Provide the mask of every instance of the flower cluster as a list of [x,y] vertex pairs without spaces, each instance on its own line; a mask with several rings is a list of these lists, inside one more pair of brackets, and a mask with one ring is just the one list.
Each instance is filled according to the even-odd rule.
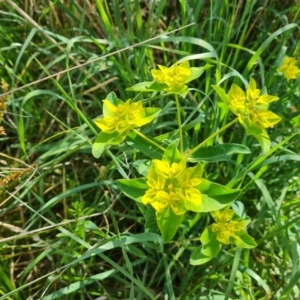
[[296,59],[297,58],[289,57],[285,57],[283,63],[278,69],[278,71],[282,72],[285,78],[289,80],[293,79],[297,79],[297,78],[300,73],[300,68],[298,67],[298,63]]
[[174,163],[170,164],[166,161],[158,160],[153,160],[153,162],[149,169],[147,177],[147,184],[149,187],[142,199],[142,203],[146,204],[150,203],[157,212],[163,212],[169,205],[176,216],[177,215],[182,215],[188,210],[199,211],[201,200],[201,192],[196,188],[201,182],[202,169],[200,164],[194,167],[186,168],[186,161],[183,160],[179,163]]
[[104,118],[99,119],[95,121],[96,125],[104,132],[109,133],[117,132],[121,134],[127,132],[131,129],[135,128],[140,127],[148,123],[147,118],[145,121],[145,110],[143,109],[142,102],[140,101],[130,104],[130,100],[127,100],[124,104],[121,100],[116,106],[108,100],[103,100],[104,106],[103,105]]
[[257,88],[255,80],[252,77],[245,93],[237,84],[232,84],[228,94],[220,86],[212,86],[231,111],[237,116],[240,123],[244,128],[248,135],[253,135],[259,142],[261,146],[263,154],[265,154],[269,151],[271,142],[267,132],[265,129],[273,126],[281,120],[281,117],[272,112],[267,109],[270,103],[279,100],[279,97],[261,93],[261,90]]
[[192,73],[190,66],[188,61],[182,62],[184,63],[178,64],[177,62],[172,66],[169,68],[165,66],[159,65],[158,64],[159,70],[155,69],[151,70],[152,75],[155,80],[159,83],[167,85],[169,91],[172,92],[179,92],[187,85],[184,85],[190,81],[189,79]]
[[228,106],[231,111],[238,117],[241,124],[247,128],[247,124],[253,123],[264,128],[267,128],[273,126],[281,120],[279,116],[272,112],[266,109],[269,103],[279,100],[279,97],[266,94],[262,95],[260,90],[256,88],[256,83],[253,78],[250,78],[250,82],[246,91],[246,93],[238,86],[234,84],[231,87],[228,94]]
[[[128,100],[124,102],[117,98],[114,93],[110,93],[103,102],[103,117],[94,122],[101,130],[93,145],[93,155],[98,159],[107,145],[119,145],[129,135],[128,142],[137,149],[144,152],[153,160],[138,159],[135,166],[143,177],[131,179],[126,178],[118,180],[118,185],[125,195],[141,204],[146,205],[145,211],[146,223],[152,223],[154,213],[157,226],[160,231],[164,242],[171,241],[182,223],[186,212],[190,211],[198,213],[210,213],[216,222],[205,228],[200,238],[202,246],[196,249],[191,260],[191,264],[201,264],[213,258],[221,250],[221,244],[227,244],[232,243],[240,247],[247,248],[255,247],[255,241],[245,232],[246,221],[235,214],[229,207],[236,200],[240,193],[239,189],[230,188],[208,180],[202,177],[202,162],[221,161],[228,159],[232,153],[249,153],[243,147],[229,146],[228,150],[220,147],[209,153],[200,149],[208,140],[214,138],[216,132],[189,151],[185,150],[181,119],[181,109],[178,95],[185,98],[189,91],[187,83],[199,77],[211,65],[195,68],[190,67],[188,60],[181,63],[176,63],[170,67],[158,65],[158,70],[150,70],[155,81],[139,83],[126,90],[137,92],[165,92],[174,94],[176,104],[178,128],[177,132],[179,139],[169,136],[166,140],[149,138],[137,129],[151,122],[160,112],[159,108],[143,108],[142,101],[132,102]],[[255,81],[251,77],[249,85],[245,92],[238,86],[233,84],[227,94],[221,87],[213,86],[228,107],[237,117],[248,133],[258,138],[262,136],[265,140],[267,136],[265,129],[280,121],[280,117],[267,109],[269,103],[278,100],[277,96],[263,94],[257,89]],[[197,162],[195,166],[188,167],[189,162]],[[218,133],[230,126],[228,124],[221,128]]]
[[117,98],[114,93],[110,93],[104,101],[103,110],[104,117],[95,121],[95,124],[102,130],[97,137],[92,149],[93,155],[97,158],[101,156],[106,146],[111,145],[118,145],[123,142],[131,130],[133,130],[151,122],[159,113],[161,109],[152,107],[148,108],[143,108],[142,101],[139,101],[132,103],[128,100],[124,102]]
[[238,234],[243,231],[246,225],[246,221],[244,220],[237,221],[232,219],[234,215],[234,211],[228,207],[226,209],[211,212],[211,214],[214,219],[216,223],[212,224],[212,233],[216,233],[216,237],[219,242],[225,244],[234,243],[238,240],[240,240],[240,238]]

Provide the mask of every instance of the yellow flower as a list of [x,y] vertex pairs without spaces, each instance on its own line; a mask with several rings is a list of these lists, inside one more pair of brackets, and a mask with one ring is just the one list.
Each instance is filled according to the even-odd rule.
[[176,216],[184,214],[187,210],[198,211],[201,203],[201,192],[195,187],[201,183],[200,177],[202,170],[200,164],[194,167],[186,168],[186,162],[184,159],[179,163],[175,163],[169,164],[168,162],[159,160],[153,160],[153,162],[149,169],[147,176],[147,184],[149,187],[142,199],[142,203],[146,205],[146,204],[150,203],[157,212],[163,212],[169,205]]
[[300,71],[299,67],[297,65],[297,61],[295,58],[291,57],[285,57],[283,63],[278,69],[279,71],[283,73],[284,77],[285,77],[289,80],[292,79],[296,79]]
[[240,239],[241,238],[237,235],[240,233],[245,230],[244,229],[246,224],[246,220],[237,221],[232,219],[234,215],[234,211],[228,207],[226,209],[211,212],[211,214],[216,222],[216,223],[212,224],[212,232],[216,233],[216,237],[219,242],[224,244],[228,244],[233,242],[232,239],[235,241]]
[[176,63],[172,66],[170,68],[160,65],[158,65],[158,66],[160,70],[155,69],[151,70],[152,75],[155,80],[159,83],[167,85],[168,89],[168,91],[173,92],[180,92],[185,86],[186,88],[186,83],[190,81],[189,79],[192,73],[188,60],[184,62],[180,64]]
[[[140,101],[130,104],[130,100],[127,100],[125,103],[121,101],[116,105],[112,103],[108,100],[103,100],[104,105],[103,108],[104,118],[99,119],[95,121],[96,125],[104,132],[110,134],[117,132],[120,134],[128,133],[130,129],[140,127],[152,121],[159,111],[160,110],[154,108],[144,109],[142,105],[142,101]],[[153,114],[150,116],[149,111]]]
[[241,124],[246,125],[249,121],[264,128],[267,128],[273,126],[281,120],[279,116],[272,112],[266,109],[268,106],[268,104],[279,99],[279,97],[266,94],[260,95],[260,90],[256,88],[256,84],[255,80],[251,77],[249,85],[245,93],[240,87],[234,84],[231,87],[228,94],[228,106],[233,113],[238,116],[239,120]]
[[279,97],[266,94],[261,94],[261,90],[257,89],[255,80],[252,77],[245,93],[240,87],[233,83],[228,93],[228,94],[220,86],[212,86],[231,111],[237,116],[239,121],[249,135],[253,135],[258,141],[262,149],[262,153],[265,154],[269,151],[271,142],[267,132],[266,128],[273,126],[281,120],[279,116],[267,109],[269,104],[270,103],[279,99]]

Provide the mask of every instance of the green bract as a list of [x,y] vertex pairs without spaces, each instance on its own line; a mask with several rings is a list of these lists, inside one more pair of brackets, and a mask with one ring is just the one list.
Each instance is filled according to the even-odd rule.
[[228,93],[228,95],[220,86],[212,86],[231,111],[238,117],[239,121],[249,135],[253,135],[259,142],[265,155],[270,150],[270,139],[265,128],[273,126],[281,120],[279,116],[267,109],[269,104],[270,103],[279,99],[279,97],[266,94],[261,95],[261,91],[256,88],[256,83],[253,78],[250,78],[250,83],[245,93],[240,87],[235,84],[232,85]]
[[135,200],[144,204],[150,204],[155,209],[158,226],[165,242],[171,240],[175,234],[183,219],[183,216],[188,210],[196,212],[208,212],[223,208],[236,199],[239,194],[239,190],[235,189],[230,189],[202,178],[202,168],[200,163],[193,167],[186,167],[186,162],[176,148],[178,142],[174,140],[165,151],[161,160],[153,160],[147,174],[146,178],[132,179],[123,179],[119,180],[119,187],[127,196]]
[[160,110],[159,108],[143,108],[142,101],[132,103],[128,100],[124,102],[116,97],[115,93],[110,93],[104,101],[103,110],[104,117],[95,121],[95,123],[102,131],[97,137],[92,150],[93,154],[96,158],[100,157],[106,145],[117,145],[123,142],[131,129],[138,128],[150,122],[159,114]]
[[201,203],[201,192],[195,187],[201,183],[201,179],[202,169],[200,164],[192,168],[186,168],[186,164],[185,159],[178,163],[173,163],[170,165],[167,161],[153,160],[151,167],[149,169],[147,177],[147,184],[149,188],[142,199],[142,203],[146,204],[150,203],[157,212],[162,212],[169,206],[175,215],[179,215],[184,214],[187,210],[198,211]]
[[180,64],[176,63],[170,67],[158,65],[159,70],[155,69],[150,70],[155,81],[153,82],[142,82],[135,85],[125,90],[130,91],[141,92],[158,91],[163,91],[175,94],[178,94],[185,98],[188,92],[188,88],[186,84],[193,80],[194,80],[201,76],[203,72],[207,69],[213,66],[208,64],[202,67],[190,67],[189,61],[185,61]]
[[246,220],[241,218],[235,214],[233,210],[226,206],[223,210],[213,211],[210,213],[215,221],[215,223],[206,228],[200,238],[201,243],[202,241],[202,246],[197,248],[191,256],[190,263],[194,265],[199,265],[207,262],[216,256],[221,249],[223,244],[233,244],[239,247],[251,249],[257,246],[256,242],[247,233],[245,229],[246,225]]
[[177,62],[172,66],[169,68],[165,66],[159,65],[158,64],[159,70],[155,69],[151,70],[152,75],[156,82],[163,84],[164,84],[168,87],[168,91],[177,93],[181,91],[185,86],[186,88],[186,83],[190,82],[189,77],[191,76],[192,72],[188,61],[178,64]]

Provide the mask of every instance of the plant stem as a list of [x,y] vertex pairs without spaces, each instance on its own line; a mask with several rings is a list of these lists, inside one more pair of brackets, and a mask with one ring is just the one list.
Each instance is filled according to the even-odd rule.
[[192,155],[194,153],[204,145],[210,140],[229,127],[235,123],[238,119],[239,118],[235,118],[235,119],[227,124],[210,136],[197,146],[188,153],[186,157],[188,157]]
[[163,151],[165,151],[165,148],[164,148],[152,140],[150,139],[139,131],[135,129],[131,129],[132,131],[147,141]]
[[180,105],[179,101],[178,96],[179,95],[175,94],[176,103],[177,111],[177,119],[179,130],[179,137],[180,149],[180,153],[183,154],[183,139],[182,126],[180,112]]
[[230,295],[233,287],[234,285],[235,279],[239,264],[241,254],[243,249],[238,247],[237,248],[235,253],[234,260],[232,266],[230,277],[225,296],[225,300],[230,299]]

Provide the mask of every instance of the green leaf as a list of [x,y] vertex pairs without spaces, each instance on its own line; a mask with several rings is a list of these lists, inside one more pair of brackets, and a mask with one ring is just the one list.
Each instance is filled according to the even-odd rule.
[[223,88],[220,87],[215,85],[212,85],[213,89],[217,92],[218,95],[225,104],[229,105],[229,97],[228,95]]
[[102,154],[105,148],[105,147],[108,143],[110,141],[115,137],[116,137],[117,133],[110,134],[102,132],[100,132],[92,146],[92,154],[95,158],[99,158]]
[[145,214],[145,228],[149,229],[151,233],[152,232],[158,233],[158,227],[156,217],[156,212],[154,208],[150,205],[146,205]]
[[126,131],[121,134],[117,133],[119,132],[110,133],[100,132],[95,141],[92,147],[92,154],[95,158],[99,158],[102,154],[104,150],[107,145],[118,145],[123,142],[126,136],[128,131]]
[[139,126],[143,126],[145,124],[149,123],[154,119],[156,118],[159,113],[160,113],[161,109],[156,107],[151,107],[147,108],[144,108],[144,115],[141,120],[141,124],[139,124]]
[[167,147],[163,155],[162,159],[163,161],[167,161],[170,165],[175,162],[178,163],[183,159],[183,158],[178,149],[177,148],[178,144],[178,140],[175,140]]
[[141,202],[142,197],[149,188],[149,187],[146,183],[146,179],[144,178],[140,178],[136,179],[119,179],[118,182],[118,186],[123,193],[128,197],[138,202]]
[[223,144],[215,146],[203,147],[198,150],[194,153],[193,153],[189,159],[189,161],[194,162],[201,162],[199,161],[207,162],[211,162],[226,161],[230,159],[233,154],[238,153],[247,154],[251,153],[250,149],[247,147],[243,145],[239,144]]
[[107,100],[112,103],[112,104],[117,105],[120,103],[120,100],[119,100],[114,92],[112,92],[108,94],[106,98],[106,100]]
[[271,142],[268,134],[266,130],[262,127],[254,123],[247,119],[243,119],[243,121],[241,124],[244,128],[246,131],[248,135],[253,135],[258,141],[262,149],[262,154],[264,155],[268,153],[270,149]]
[[175,93],[178,93],[182,98],[186,98],[187,93],[188,95],[188,91],[189,91],[187,86],[186,85],[179,91]]
[[212,233],[214,234],[210,237],[210,242],[200,247],[196,248],[192,255],[190,259],[190,264],[193,265],[200,265],[205,263],[209,261],[215,257],[220,251],[222,247],[222,245],[216,238],[216,233]]
[[299,127],[300,125],[300,113],[299,115],[291,119],[290,122],[293,126],[294,127]]
[[169,205],[165,211],[161,213],[157,213],[156,215],[158,226],[161,232],[162,236],[164,242],[168,242],[173,238],[177,231],[183,219],[184,215],[175,215]]
[[270,139],[265,137],[265,136],[260,135],[256,134],[252,134],[258,141],[262,149],[262,154],[265,155],[269,152],[271,143]]
[[[130,132],[127,137],[126,140],[127,143],[131,146],[138,150],[142,153],[148,156],[153,159],[161,159],[163,155],[163,151],[152,144],[146,141],[146,140],[132,132]],[[154,141],[158,144],[161,144],[156,140]]]
[[141,160],[137,160],[132,163],[133,166],[137,171],[140,175],[145,176],[147,175],[149,167],[150,167],[151,163],[151,161],[149,160],[143,159],[139,159]]
[[254,248],[258,245],[257,244],[253,238],[244,231],[240,231],[242,232],[234,233],[241,239],[237,239],[236,238],[235,243],[238,247],[245,248],[249,249]]
[[200,179],[202,180],[201,184],[196,187],[201,191],[202,195],[202,202],[200,208],[200,212],[208,212],[221,209],[223,208],[232,202],[238,197],[240,193],[240,189],[230,189],[226,187],[209,181],[204,179]]
[[200,242],[201,240],[202,245],[208,244],[211,238],[212,234],[211,230],[211,226],[210,226],[206,228],[205,229],[201,235],[200,238]]
[[162,84],[155,81],[150,81],[152,82],[142,82],[135,85],[126,89],[126,91],[141,92],[147,92],[158,91],[162,91],[168,88],[169,87],[165,84]]
[[155,81],[150,85],[149,89],[150,88],[153,91],[163,91],[169,88],[168,87],[167,85],[163,83],[159,83]]
[[104,143],[99,143],[95,142],[92,147],[92,154],[95,158],[99,158],[102,154],[104,151],[106,144]]
[[186,82],[187,83],[195,79],[196,79],[202,75],[204,71],[214,66],[212,65],[206,64],[205,66],[201,67],[194,67],[190,68],[192,73],[191,74],[187,79]]

